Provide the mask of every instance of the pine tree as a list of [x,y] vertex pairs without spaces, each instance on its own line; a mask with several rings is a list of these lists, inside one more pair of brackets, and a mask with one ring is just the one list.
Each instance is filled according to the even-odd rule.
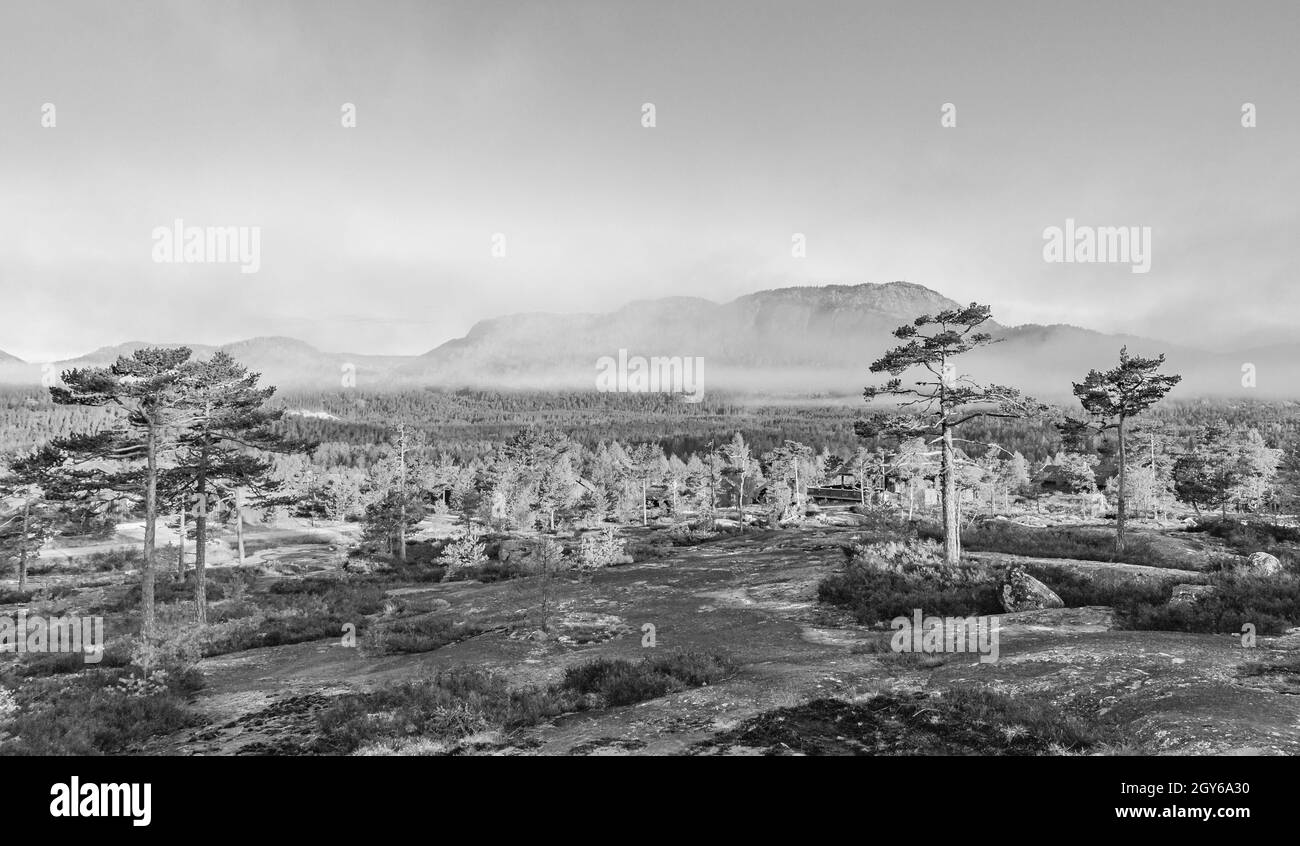
[[80,368],[61,373],[61,384],[50,388],[51,398],[59,405],[109,407],[120,411],[116,426],[91,433],[77,433],[51,441],[15,466],[32,479],[39,479],[48,496],[56,500],[75,500],[103,490],[119,495],[136,494],[143,502],[145,523],[141,577],[142,609],[142,637],[151,641],[156,629],[155,593],[156,531],[159,510],[158,489],[162,460],[175,445],[177,421],[187,412],[182,369],[192,354],[188,348],[143,348],[105,368]]
[[[946,310],[934,315],[923,315],[892,333],[905,343],[887,352],[869,368],[874,373],[889,373],[892,378],[883,385],[864,388],[864,399],[869,403],[882,396],[901,397],[900,405],[911,413],[900,415],[875,415],[854,425],[858,437],[871,438],[885,433],[896,437],[937,436],[941,444],[943,527],[946,564],[959,564],[961,552],[954,431],[967,422],[984,417],[1013,418],[1043,414],[1047,408],[1010,387],[977,384],[968,377],[957,373],[955,359],[960,355],[995,342],[989,333],[975,331],[991,317],[990,307],[971,303],[968,307]],[[916,369],[923,371],[921,379],[906,387],[900,375]]]
[[184,397],[175,467],[168,471],[169,488],[192,493],[194,506],[195,554],[195,599],[199,624],[207,622],[206,563],[209,512],[221,501],[229,502],[234,514],[242,564],[243,492],[250,489],[264,505],[271,504],[271,497],[281,486],[273,475],[273,463],[259,453],[311,449],[313,445],[289,441],[272,428],[283,417],[283,410],[264,408],[276,388],[258,386],[260,374],[250,372],[222,350],[208,360],[187,362],[183,367],[180,383]]
[[1074,383],[1072,391],[1092,420],[1090,424],[1068,418],[1063,425],[1068,430],[1080,429],[1086,425],[1100,433],[1113,429],[1117,437],[1119,482],[1117,493],[1115,551],[1118,556],[1124,552],[1127,491],[1125,484],[1127,458],[1125,424],[1158,402],[1182,379],[1180,375],[1162,375],[1157,372],[1166,360],[1163,354],[1153,358],[1128,355],[1126,347],[1121,347],[1118,367],[1104,372],[1092,369],[1081,383]]
[[750,448],[740,432],[736,432],[730,442],[722,447],[721,451],[730,467],[739,476],[739,482],[736,488],[737,494],[737,507],[740,530],[743,534],[745,517],[744,506],[744,497],[746,481],[752,477],[758,469]]
[[13,475],[0,476],[0,560],[10,559],[16,562],[19,593],[27,590],[28,560],[38,555],[40,550],[55,533],[59,515],[54,504],[45,499],[40,488]]
[[784,483],[792,488],[792,502],[797,512],[801,515],[805,509],[803,490],[814,456],[812,448],[793,440],[786,440],[783,444],[764,454],[763,459],[769,466],[769,477]]

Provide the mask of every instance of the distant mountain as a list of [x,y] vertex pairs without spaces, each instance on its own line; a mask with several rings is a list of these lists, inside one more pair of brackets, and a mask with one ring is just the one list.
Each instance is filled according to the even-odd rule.
[[338,389],[345,386],[345,379],[351,386],[379,386],[391,383],[390,374],[399,364],[412,358],[323,352],[302,341],[285,337],[258,337],[219,346],[198,344],[134,341],[97,349],[80,357],[38,365],[26,365],[20,368],[0,365],[0,383],[39,383],[43,372],[60,373],[68,369],[109,366],[121,356],[129,356],[139,349],[152,346],[188,346],[196,358],[207,358],[218,350],[226,351],[251,370],[263,374],[263,383],[288,388]]
[[[826,394],[855,395],[867,384],[883,381],[867,369],[885,350],[897,343],[892,330],[920,315],[960,307],[958,303],[918,284],[896,282],[881,284],[808,286],[761,291],[722,304],[691,296],[634,301],[613,312],[577,314],[523,313],[482,320],[463,337],[449,341],[420,356],[377,356],[324,352],[293,338],[261,337],[218,346],[190,345],[199,358],[221,348],[264,377],[264,382],[287,388],[411,388],[419,386],[594,389],[597,359],[617,355],[703,357],[703,389],[790,395]],[[1277,345],[1234,354],[1218,354],[1130,335],[1111,335],[1069,325],[1003,326],[991,321],[985,326],[1000,342],[962,357],[960,370],[979,380],[1014,385],[1045,399],[1069,398],[1072,382],[1081,380],[1089,369],[1114,366],[1121,345],[1143,355],[1167,354],[1168,371],[1185,376],[1175,395],[1300,397],[1300,345]],[[104,365],[147,344],[132,341],[45,366],[52,370]],[[43,366],[0,359],[0,382],[37,382]],[[1255,387],[1243,386],[1244,370],[1254,374]]]
[[884,347],[893,329],[922,313],[958,307],[957,303],[920,285],[896,282],[877,285],[798,287],[758,292],[721,304],[697,298],[673,298],[633,302],[610,314],[522,314],[481,321],[463,338],[447,342],[403,368],[403,374],[415,380],[457,384],[491,383],[520,386],[592,386],[597,359],[626,349],[631,356],[703,356],[706,383],[742,389],[787,390],[804,386],[811,378],[820,390],[846,386],[842,376],[847,370],[860,375]]
[[[867,369],[887,349],[898,343],[892,330],[920,316],[962,305],[923,286],[895,281],[883,284],[808,286],[762,291],[722,304],[690,297],[634,302],[610,314],[520,314],[478,322],[465,337],[444,344],[401,368],[403,378],[425,383],[530,387],[592,387],[598,357],[617,356],[620,349],[642,356],[703,356],[706,388],[779,393],[858,393],[864,385],[883,380]],[[1000,342],[962,358],[962,370],[979,380],[1013,385],[1047,399],[1070,398],[1072,382],[1082,380],[1089,369],[1113,366],[1123,345],[1143,355],[1167,354],[1170,371],[1184,374],[1181,395],[1244,395],[1249,390],[1259,394],[1300,396],[1300,381],[1290,364],[1300,358],[1300,346],[1274,347],[1259,351],[1255,359],[1216,354],[1136,336],[1111,335],[1068,325],[1006,327],[991,321],[984,326]],[[1243,389],[1241,366],[1252,360],[1261,376],[1255,389]]]
[[23,360],[0,349],[0,365],[9,364],[14,364],[21,365],[26,363]]

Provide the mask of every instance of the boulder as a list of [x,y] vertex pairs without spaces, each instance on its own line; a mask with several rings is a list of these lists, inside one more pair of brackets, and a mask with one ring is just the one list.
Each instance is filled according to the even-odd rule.
[[1013,566],[1008,570],[1001,583],[1001,599],[1004,609],[1008,612],[1038,610],[1063,607],[1064,603],[1057,594],[1046,585],[1026,572],[1020,566]]
[[1260,551],[1252,554],[1248,557],[1240,560],[1234,568],[1237,572],[1250,575],[1262,575],[1269,576],[1281,574],[1284,567],[1278,558],[1268,553]]
[[1213,594],[1215,590],[1214,586],[1207,585],[1185,584],[1178,584],[1173,587],[1169,605],[1183,605],[1194,604],[1202,598]]
[[531,545],[526,541],[518,539],[509,539],[501,541],[497,554],[498,560],[503,563],[507,563],[513,560],[518,561],[528,557],[531,551]]

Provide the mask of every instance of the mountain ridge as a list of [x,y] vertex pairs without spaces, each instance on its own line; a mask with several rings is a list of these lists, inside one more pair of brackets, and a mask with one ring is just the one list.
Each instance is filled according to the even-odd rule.
[[[638,299],[604,313],[519,312],[478,320],[465,334],[412,357],[325,352],[306,341],[279,335],[253,337],[224,344],[156,344],[189,347],[201,358],[223,349],[263,376],[265,383],[291,388],[413,388],[422,386],[555,389],[594,388],[595,361],[627,349],[629,355],[703,357],[705,388],[750,392],[852,392],[878,379],[867,367],[897,342],[892,330],[918,316],[963,305],[918,283],[899,282],[795,286],[752,292],[722,303],[690,296]],[[1000,342],[962,356],[962,369],[980,380],[1014,385],[1043,396],[1062,396],[1091,369],[1112,367],[1122,345],[1144,355],[1168,354],[1168,371],[1185,375],[1181,394],[1300,396],[1300,380],[1290,374],[1300,345],[1274,344],[1242,353],[1215,353],[1128,334],[1109,334],[1069,324],[1024,324],[1007,327],[991,320],[984,326]],[[41,365],[0,358],[0,382],[38,383],[43,370],[103,365],[150,343],[133,341],[99,348],[79,357]],[[1254,364],[1259,388],[1243,386],[1243,365]]]

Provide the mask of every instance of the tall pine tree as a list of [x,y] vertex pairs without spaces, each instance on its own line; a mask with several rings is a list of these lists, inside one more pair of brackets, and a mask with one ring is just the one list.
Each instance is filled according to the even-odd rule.
[[[943,529],[946,564],[959,564],[961,552],[954,431],[967,422],[984,417],[1014,418],[1042,414],[1047,408],[1008,386],[982,385],[957,372],[955,360],[960,355],[996,342],[988,333],[975,330],[991,318],[991,308],[971,302],[969,306],[921,316],[894,331],[894,336],[905,343],[887,352],[869,368],[874,373],[889,373],[892,378],[882,385],[864,388],[864,398],[869,403],[883,396],[899,397],[904,414],[889,415],[877,414],[854,425],[858,437],[871,438],[883,434],[904,438],[917,437],[937,438],[941,446]],[[901,376],[910,371],[918,371],[922,379],[905,385]]]

